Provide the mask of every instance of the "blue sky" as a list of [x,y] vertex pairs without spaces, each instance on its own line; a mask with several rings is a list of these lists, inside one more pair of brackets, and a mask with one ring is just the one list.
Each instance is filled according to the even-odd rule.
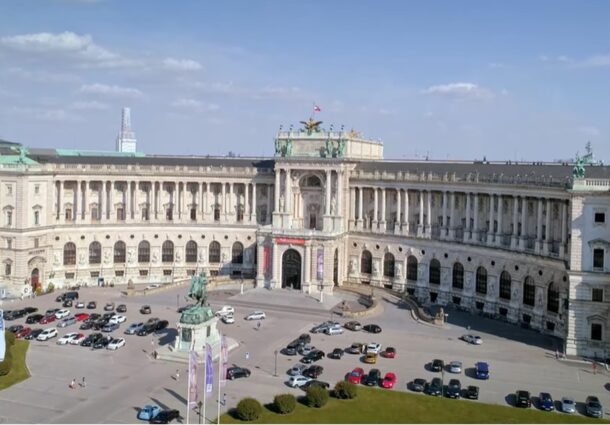
[[321,107],[320,119],[384,141],[386,158],[416,158],[426,156],[436,159],[550,160],[571,158],[591,140],[597,158],[610,161],[610,105],[610,2],[517,1],[505,2],[475,1],[255,1],[53,0],[8,0],[0,2],[0,137],[30,146],[112,150],[119,127],[121,106],[130,106],[139,150],[158,154],[217,155],[231,151],[244,155],[272,155],[274,135],[281,123],[286,127],[310,116],[313,101]]

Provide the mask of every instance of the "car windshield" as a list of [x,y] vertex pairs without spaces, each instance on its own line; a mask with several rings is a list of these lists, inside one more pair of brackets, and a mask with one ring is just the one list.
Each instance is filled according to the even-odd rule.
[[357,371],[353,371],[349,374],[352,376],[358,376],[361,374]]
[[591,407],[595,407],[597,408],[601,407],[601,404],[597,401],[590,401],[589,404]]

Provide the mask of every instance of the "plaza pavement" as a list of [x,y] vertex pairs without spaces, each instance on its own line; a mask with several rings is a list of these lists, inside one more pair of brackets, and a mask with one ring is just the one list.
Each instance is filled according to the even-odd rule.
[[[177,408],[186,419],[186,365],[152,360],[150,354],[157,346],[172,343],[176,335],[175,326],[179,316],[175,308],[186,304],[187,285],[147,296],[124,297],[117,288],[84,288],[80,290],[80,301],[97,300],[99,313],[107,301],[128,304],[127,321],[114,335],[120,335],[130,323],[154,316],[169,320],[171,328],[156,337],[125,336],[128,344],[116,352],[93,350],[78,346],[58,346],[55,339],[48,342],[32,341],[27,361],[32,377],[0,393],[0,421],[17,423],[135,423],[138,408],[146,404],[157,404],[164,408]],[[312,335],[312,344],[326,352],[336,347],[345,348],[353,342],[378,342],[383,346],[393,346],[398,350],[396,359],[380,358],[377,365],[365,365],[357,355],[345,354],[341,360],[324,359],[318,362],[325,370],[320,379],[333,384],[356,366],[368,371],[372,367],[397,373],[398,381],[394,390],[406,391],[406,383],[417,377],[429,380],[441,374],[429,372],[424,366],[434,358],[462,361],[466,372],[459,375],[444,373],[444,379],[459,378],[463,385],[479,385],[480,401],[505,405],[516,389],[527,389],[534,397],[541,391],[549,391],[555,399],[572,395],[581,405],[588,394],[597,395],[606,409],[610,408],[610,398],[605,387],[609,377],[606,371],[593,375],[590,365],[557,361],[554,357],[555,339],[507,324],[457,311],[449,311],[448,323],[442,328],[416,322],[402,305],[380,291],[378,295],[384,308],[380,316],[360,321],[379,324],[384,332],[376,335],[347,331],[341,336]],[[215,308],[228,304],[234,306],[236,322],[232,325],[220,324],[220,330],[238,342],[239,346],[229,354],[229,363],[247,367],[252,371],[251,377],[228,382],[221,392],[226,394],[226,404],[221,411],[233,407],[244,396],[254,396],[262,402],[270,402],[276,394],[289,392],[299,396],[303,391],[285,386],[286,371],[300,359],[277,354],[277,377],[274,352],[315,324],[332,317],[344,323],[338,316],[331,316],[330,309],[344,300],[355,302],[356,295],[337,291],[320,303],[317,298],[286,290],[269,290],[261,288],[239,293],[239,284],[210,293],[210,303]],[[12,309],[31,304],[43,311],[60,305],[54,301],[56,293],[35,299],[6,303],[3,308]],[[478,360],[490,363],[491,379],[484,381],[475,380],[470,369]],[[485,340],[482,346],[468,345],[458,339],[468,325]],[[210,421],[217,416],[217,389],[215,385],[206,402],[206,416]],[[258,331],[255,322],[244,321],[243,317],[257,308],[268,314]],[[70,390],[68,385],[74,377],[78,383],[84,375],[87,385]],[[152,305],[152,315],[143,316],[138,311],[142,304]],[[59,332],[60,336],[77,329],[71,326]],[[173,379],[176,369],[180,369],[180,381]],[[197,423],[197,415],[192,411],[190,422]],[[199,390],[201,400],[203,385],[200,381]],[[24,323],[23,319],[6,324]]]

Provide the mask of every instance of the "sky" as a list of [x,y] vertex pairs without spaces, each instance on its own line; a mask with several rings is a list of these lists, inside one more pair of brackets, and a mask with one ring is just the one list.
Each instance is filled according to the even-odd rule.
[[22,143],[27,147],[114,150],[123,106],[130,108],[139,151],[150,154],[271,156],[274,148],[273,139],[281,124],[285,128],[311,116],[314,103],[322,110],[316,116],[327,127],[354,129],[367,138],[382,141],[387,159],[515,160],[546,161],[572,159],[590,141],[597,159],[610,163],[610,1],[412,1],[321,0],[277,1],[37,0],[3,0],[0,4],[0,139]]

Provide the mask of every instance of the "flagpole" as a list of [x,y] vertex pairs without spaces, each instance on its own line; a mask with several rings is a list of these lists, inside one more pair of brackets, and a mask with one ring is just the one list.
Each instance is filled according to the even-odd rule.
[[189,424],[190,404],[190,399],[191,379],[191,364],[192,358],[191,360],[192,355],[190,351],[189,353],[188,373],[187,388],[187,404],[186,423],[187,425]]
[[205,365],[204,370],[204,378],[203,405],[203,423],[206,424],[207,422],[205,414],[206,410],[207,387],[207,364],[208,358],[207,353],[207,349],[204,345],[205,360],[204,365]]
[[[218,407],[217,424],[220,424],[220,403],[221,385],[220,385],[222,369],[222,348],[219,350],[218,367],[218,400],[217,405]],[[222,335],[219,333],[221,340],[222,341]],[[221,346],[222,346],[222,342],[221,342]]]

